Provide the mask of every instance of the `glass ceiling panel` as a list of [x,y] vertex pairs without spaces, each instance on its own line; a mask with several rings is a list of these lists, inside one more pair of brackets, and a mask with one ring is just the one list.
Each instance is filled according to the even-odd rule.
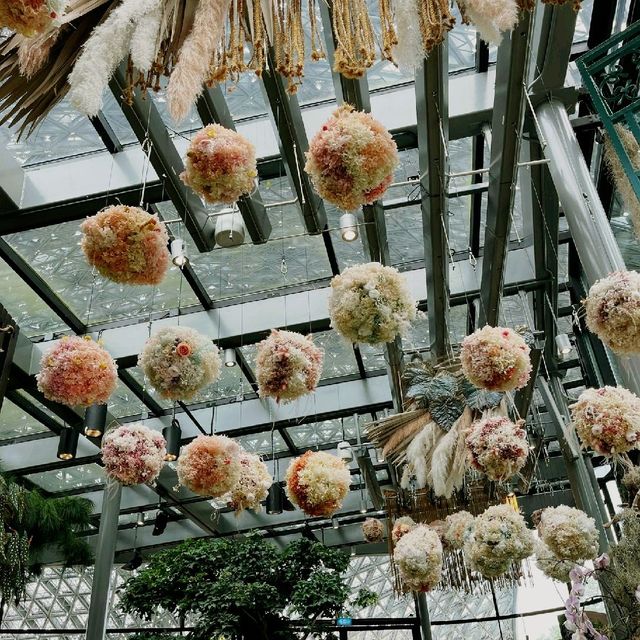
[[31,394],[23,390],[18,390],[17,393],[43,412],[58,423],[61,427],[63,426],[59,417],[47,407],[44,405]]
[[[272,451],[272,435],[270,431],[265,431],[260,433],[247,435],[234,438],[247,452],[259,455],[270,455]],[[279,432],[273,430],[273,446],[275,453],[280,453],[288,450],[288,448]]]
[[627,269],[632,270],[640,270],[640,248],[636,237],[628,213],[611,218],[611,225],[614,235],[622,253]]
[[343,420],[339,418],[312,423],[300,425],[286,429],[296,447],[304,449],[340,442],[346,439],[352,439],[356,438],[356,430],[353,417],[344,418],[344,426]]
[[123,112],[115,97],[111,91],[107,91],[104,96],[103,114],[111,126],[117,138],[121,145],[125,145],[133,143],[137,143],[137,138]]
[[145,409],[143,404],[127,386],[122,381],[118,380],[116,389],[109,399],[108,406],[108,412],[115,418],[122,418],[142,413]]
[[78,222],[74,221],[4,236],[7,241],[45,280],[54,291],[82,321],[86,322],[90,315],[89,324],[104,323],[126,318],[141,318],[153,311],[188,307],[198,303],[196,296],[186,283],[180,288],[180,271],[174,267],[169,270],[163,283],[157,287],[147,286],[125,286],[114,283],[96,274],[95,279],[80,246],[81,234]]
[[31,435],[45,433],[51,433],[48,428],[25,412],[7,398],[4,398],[0,412],[0,441],[4,441]]
[[102,485],[105,479],[104,469],[96,463],[90,463],[73,467],[30,474],[26,475],[25,477],[46,491],[54,493]]
[[13,270],[4,260],[0,259],[0,284],[2,292],[2,304],[20,327],[21,332],[29,338],[65,330],[67,326]]

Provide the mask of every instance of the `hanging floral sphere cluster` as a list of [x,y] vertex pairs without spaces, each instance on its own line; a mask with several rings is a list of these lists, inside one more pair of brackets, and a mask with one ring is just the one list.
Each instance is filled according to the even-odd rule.
[[568,583],[570,573],[575,566],[575,563],[569,560],[563,560],[559,558],[550,550],[548,546],[538,539],[535,545],[536,565],[547,577],[564,583]]
[[393,557],[403,584],[410,590],[420,592],[427,592],[434,588],[441,579],[443,562],[443,549],[438,535],[433,529],[423,525],[418,525],[400,539],[394,549]]
[[298,333],[273,329],[268,338],[261,342],[258,346],[256,361],[256,375],[259,387],[259,397],[273,397],[279,402],[287,403],[315,390],[320,379],[323,361],[323,351],[314,345],[312,336],[304,336]]
[[84,221],[80,227],[83,233],[82,248],[89,263],[97,269],[100,274],[116,283],[138,285],[155,285],[161,283],[165,276],[170,263],[170,255],[167,247],[169,239],[165,226],[156,215],[152,215],[140,208],[121,205],[115,205],[107,208]]
[[199,436],[183,448],[177,464],[177,471],[179,483],[194,493],[205,497],[218,498],[233,491],[242,477],[241,447],[233,440],[224,436]]
[[259,456],[242,451],[239,457],[240,469],[240,476],[238,481],[230,492],[225,497],[228,506],[237,512],[241,512],[245,509],[258,509],[262,501],[267,497],[269,489],[272,483],[272,477],[267,467]]
[[107,432],[102,441],[102,458],[105,468],[106,475],[126,486],[142,484],[151,484],[157,479],[165,462],[166,446],[165,440],[161,434],[148,428],[142,424],[136,423],[121,426]]
[[153,386],[163,398],[174,400],[189,400],[199,391],[216,380],[220,376],[221,362],[218,349],[209,338],[188,327],[165,327],[149,338],[140,354],[138,363]]
[[582,511],[565,505],[560,505],[556,507],[548,507],[542,511],[538,528],[540,539],[558,559],[579,563],[595,558],[598,554],[599,548],[599,538],[594,519]]
[[487,476],[490,480],[498,482],[507,480],[517,473],[525,464],[529,453],[529,446],[526,435],[526,431],[523,427],[524,421],[520,420],[515,424],[505,417],[499,416],[482,419],[472,424],[465,441],[470,460],[473,467]]
[[308,451],[291,462],[286,474],[287,494],[290,500],[304,511],[307,515],[331,517],[340,507],[349,490],[351,478],[349,470],[343,461],[336,456],[323,452]]
[[513,31],[518,21],[519,13],[519,8],[517,0],[457,0],[462,14],[464,24],[472,23],[477,29],[481,37],[485,42],[496,45],[500,43],[504,33]]
[[329,311],[332,325],[343,337],[354,343],[380,344],[393,341],[397,336],[405,333],[417,316],[416,304],[403,277],[396,269],[374,262],[366,264],[352,266],[332,279],[329,301]]
[[403,516],[395,520],[392,530],[392,540],[394,544],[397,544],[402,537],[414,529],[417,525],[415,521],[408,516]]
[[384,539],[385,533],[385,528],[384,524],[381,520],[374,518],[367,518],[363,523],[361,528],[362,528],[363,535],[365,540],[370,543],[375,543],[380,542]]
[[39,372],[36,377],[39,389],[47,399],[72,407],[79,406],[85,407],[95,404],[106,404],[117,385],[117,369],[116,364],[108,352],[89,337],[63,337],[43,355]]
[[633,271],[617,271],[593,284],[584,303],[586,314],[586,322],[589,329],[594,333],[609,347],[618,354],[629,354],[640,353],[640,273]]
[[64,12],[68,0],[0,0],[0,26],[16,32],[27,38],[43,33],[56,24]]
[[307,155],[306,172],[310,175],[313,185],[320,196],[344,211],[353,211],[365,204],[370,204],[381,198],[392,182],[394,172],[399,162],[397,147],[389,132],[371,114],[355,111],[348,104],[338,109],[311,141]]
[[519,334],[509,328],[485,326],[465,338],[462,343],[460,356],[463,373],[476,387],[492,391],[511,391],[524,387],[527,383],[531,375],[530,348]]
[[638,447],[640,440],[640,398],[624,388],[606,386],[600,389],[586,389],[570,408],[575,429],[584,447],[606,456],[623,454]]
[[465,543],[472,533],[475,519],[473,515],[467,511],[462,510],[447,516],[445,520],[445,528],[443,536],[443,541],[446,548],[459,550],[463,548]]
[[187,152],[186,169],[181,176],[181,180],[209,203],[235,203],[240,197],[253,191],[257,174],[255,148],[245,137],[234,131],[213,123],[200,131],[193,137]]
[[478,571],[484,578],[496,578],[507,572],[512,563],[521,561],[532,555],[534,548],[534,535],[527,527],[523,517],[509,505],[502,504],[489,507],[486,511],[476,517],[473,532],[465,544],[464,549],[465,558],[472,569]]

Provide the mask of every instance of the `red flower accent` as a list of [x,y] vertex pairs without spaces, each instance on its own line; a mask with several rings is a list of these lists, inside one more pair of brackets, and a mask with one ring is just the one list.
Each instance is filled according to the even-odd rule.
[[188,343],[184,342],[180,342],[176,347],[176,352],[179,356],[183,357],[187,357],[191,355],[192,351],[191,347]]

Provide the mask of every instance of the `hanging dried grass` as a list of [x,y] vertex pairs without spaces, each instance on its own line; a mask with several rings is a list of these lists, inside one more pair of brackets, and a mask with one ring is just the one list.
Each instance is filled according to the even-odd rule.
[[371,67],[376,60],[374,31],[369,17],[366,0],[333,0],[332,23],[333,33],[336,43],[334,66],[334,70],[347,78],[356,79],[364,76],[367,69]]
[[[296,93],[304,74],[305,42],[302,13],[302,0],[290,0],[285,3],[276,0],[272,0],[273,28],[273,44],[276,70],[288,80],[288,92],[292,94]],[[312,24],[315,24],[315,7],[311,1],[308,9],[312,12]]]
[[455,19],[451,13],[448,0],[418,0],[419,18],[419,22],[421,31],[424,50],[425,54],[429,53],[437,46],[443,42],[447,33],[455,26]]

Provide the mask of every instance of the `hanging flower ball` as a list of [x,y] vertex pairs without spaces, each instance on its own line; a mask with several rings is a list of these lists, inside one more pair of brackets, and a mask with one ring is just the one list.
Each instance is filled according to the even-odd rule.
[[465,558],[471,569],[477,571],[485,578],[496,578],[507,572],[512,563],[521,561],[532,555],[534,548],[534,535],[527,527],[524,518],[510,506],[505,504],[492,506],[476,517],[472,534],[465,543],[464,548]]
[[578,563],[593,559],[598,555],[599,547],[599,538],[594,519],[582,511],[565,505],[560,505],[556,507],[548,507],[542,511],[538,528],[540,538],[557,558]]
[[0,28],[6,28],[28,38],[41,34],[55,26],[65,10],[67,0],[0,0]]
[[555,555],[544,542],[537,540],[535,545],[536,563],[537,567],[548,577],[566,584],[570,581],[570,573],[575,566],[575,563],[568,560],[562,560]]
[[414,529],[417,525],[413,519],[408,516],[403,516],[395,520],[392,530],[392,540],[394,544],[397,544],[402,537],[409,532]]
[[228,506],[237,512],[241,512],[245,509],[259,509],[262,501],[267,497],[269,489],[272,483],[272,476],[264,462],[258,456],[243,451],[239,456],[240,468],[240,478],[231,491],[225,497]]
[[458,0],[464,24],[472,23],[477,29],[481,37],[485,42],[496,45],[500,43],[505,32],[513,31],[518,21],[519,9],[517,0]]
[[319,451],[309,451],[292,461],[289,466],[286,477],[287,485],[287,494],[290,500],[304,511],[307,515],[331,517],[340,507],[349,490],[351,478],[349,470],[343,461],[334,455]]
[[381,344],[393,341],[397,336],[405,333],[417,315],[416,304],[402,275],[394,267],[386,267],[376,262],[353,266],[347,269],[340,275],[334,277],[331,282],[331,291],[328,304],[332,327],[348,340],[354,343]]
[[205,497],[218,498],[232,491],[240,480],[242,473],[242,466],[241,461],[242,449],[235,441],[224,436],[199,436],[183,448],[177,464],[177,471],[179,483],[194,493]]
[[298,333],[273,329],[268,338],[259,343],[256,360],[256,372],[260,397],[273,397],[279,402],[287,403],[314,391],[319,381],[322,369],[324,351],[313,344],[312,336],[304,336]]
[[412,591],[427,592],[434,588],[441,579],[443,562],[443,551],[441,542],[436,532],[432,529],[424,525],[418,525],[399,540],[394,550],[393,557],[403,584]]
[[377,543],[383,541],[385,534],[385,528],[384,524],[381,520],[374,518],[367,518],[363,523],[361,528],[362,528],[363,535],[365,540],[370,543]]
[[370,114],[356,111],[350,105],[344,105],[336,110],[311,141],[305,169],[309,175],[316,190],[320,196],[344,211],[353,211],[365,204],[370,204],[381,198],[392,182],[394,172],[399,163],[397,147],[389,132]]
[[111,477],[126,486],[142,484],[152,484],[158,477],[162,469],[166,452],[166,442],[162,435],[139,423],[133,423],[120,426],[107,432],[102,441],[102,458],[107,476]]
[[599,389],[586,389],[579,397],[577,401],[570,407],[575,428],[584,448],[590,448],[599,454],[607,456],[622,454],[639,447],[640,441],[640,398],[625,388],[605,386]]
[[594,333],[610,348],[618,354],[633,354],[640,353],[640,273],[633,271],[617,271],[593,284],[584,303],[586,314],[586,323],[589,329]]
[[472,533],[474,524],[474,516],[468,511],[462,510],[447,516],[445,520],[445,528],[443,538],[444,543],[446,548],[453,549],[462,549],[466,541]]
[[507,480],[517,473],[525,464],[529,453],[529,446],[526,435],[526,431],[523,427],[524,421],[520,420],[515,424],[505,417],[497,416],[478,420],[472,424],[465,441],[469,458],[473,467],[487,476],[490,480],[498,482]]
[[87,407],[94,404],[106,404],[117,385],[117,366],[108,352],[90,338],[91,337],[63,337],[42,356],[40,372],[36,376],[39,389],[47,399],[72,407],[79,406]]
[[492,391],[512,391],[524,387],[529,380],[532,368],[529,355],[530,348],[519,334],[509,328],[485,326],[465,338],[462,342],[460,356],[463,373],[471,383],[480,388]]
[[188,327],[177,326],[163,328],[148,339],[139,357],[138,364],[144,371],[151,384],[163,398],[173,400],[189,400],[199,391],[217,380],[221,370],[221,361],[217,347],[212,343],[211,339]]
[[194,136],[187,151],[186,170],[181,175],[181,180],[209,203],[235,203],[240,197],[253,191],[257,174],[257,166],[254,146],[241,134],[213,123],[205,127]]
[[161,283],[165,276],[170,263],[170,255],[167,247],[169,239],[165,226],[156,215],[152,215],[140,208],[121,205],[115,205],[107,208],[88,218],[79,226],[83,233],[82,248],[89,263],[96,268],[101,275],[117,283],[136,285],[155,285]]

